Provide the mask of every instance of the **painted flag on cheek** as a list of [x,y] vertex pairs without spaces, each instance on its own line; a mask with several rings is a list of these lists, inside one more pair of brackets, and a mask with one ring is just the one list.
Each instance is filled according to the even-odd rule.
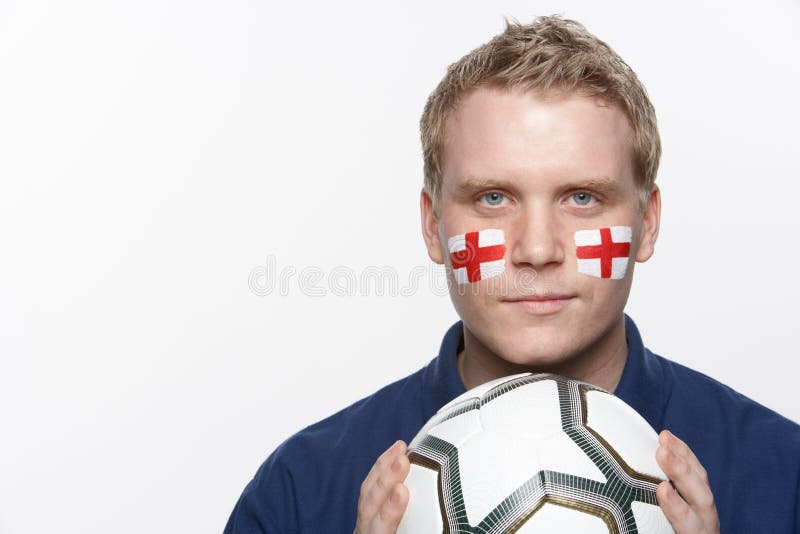
[[454,236],[448,239],[448,248],[451,264],[456,282],[462,284],[475,282],[500,275],[505,271],[505,262],[504,258],[506,249],[503,231],[498,229],[487,229]]
[[610,279],[621,279],[625,277],[626,272],[629,261],[632,232],[631,228],[626,226],[614,226],[616,227],[576,231],[574,236],[578,267],[579,272],[596,277]]

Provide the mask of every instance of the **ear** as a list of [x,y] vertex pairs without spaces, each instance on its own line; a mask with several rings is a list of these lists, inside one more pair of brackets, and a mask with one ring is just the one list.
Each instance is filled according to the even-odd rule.
[[643,221],[640,239],[640,243],[635,258],[637,262],[645,262],[652,256],[659,231],[661,206],[660,193],[658,186],[654,185],[646,205],[643,215]]
[[431,198],[423,189],[420,196],[420,203],[421,221],[423,237],[427,248],[429,257],[434,263],[443,264],[444,260],[440,241],[438,233],[438,219],[434,212]]

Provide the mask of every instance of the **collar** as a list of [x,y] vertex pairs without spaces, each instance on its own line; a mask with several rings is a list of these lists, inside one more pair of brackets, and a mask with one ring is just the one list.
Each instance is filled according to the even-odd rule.
[[629,316],[625,314],[625,325],[628,354],[622,376],[614,394],[631,406],[658,432],[662,427],[664,414],[670,391],[667,385],[661,360],[645,347],[638,329],[633,321]]
[[423,375],[423,421],[427,421],[443,406],[456,397],[466,392],[466,388],[458,372],[457,365],[457,355],[463,344],[463,323],[459,320],[449,328],[445,334],[441,344],[438,356],[431,361],[425,369]]
[[[625,315],[625,326],[628,354],[620,381],[614,393],[643,416],[654,429],[661,429],[664,409],[669,393],[665,385],[661,363],[657,357],[644,347],[642,339],[634,322],[629,316]],[[463,323],[459,320],[447,330],[442,341],[438,356],[432,360],[423,372],[423,422],[432,417],[442,406],[467,391],[457,371],[457,355],[463,344]]]

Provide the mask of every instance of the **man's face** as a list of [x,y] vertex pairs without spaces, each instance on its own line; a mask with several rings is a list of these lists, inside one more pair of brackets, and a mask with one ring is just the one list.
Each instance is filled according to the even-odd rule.
[[[623,111],[599,100],[574,94],[549,100],[530,92],[482,88],[465,95],[447,121],[442,163],[443,182],[438,217],[433,214],[429,197],[423,193],[422,212],[423,231],[431,260],[449,265],[448,237],[486,229],[502,229],[505,235],[505,274],[465,285],[457,285],[449,268],[451,298],[467,329],[490,351],[508,362],[521,365],[545,367],[556,365],[592,350],[601,338],[620,325],[632,278],[633,260],[644,261],[650,257],[657,234],[660,203],[656,189],[643,213],[634,179],[632,152],[633,132]],[[578,272],[574,232],[617,226],[631,227],[631,260],[623,279],[598,278]]]

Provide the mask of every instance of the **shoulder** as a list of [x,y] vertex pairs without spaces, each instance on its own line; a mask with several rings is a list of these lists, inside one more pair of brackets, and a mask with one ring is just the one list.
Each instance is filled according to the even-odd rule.
[[[267,524],[281,532],[314,532],[313,525],[324,519],[326,524],[336,526],[334,530],[352,529],[359,487],[377,457],[397,439],[408,439],[409,432],[413,435],[422,423],[421,392],[422,369],[381,389],[322,420],[302,429],[287,439],[269,455],[245,489],[228,523],[257,520],[261,524]],[[245,529],[225,532],[249,532]]]
[[669,386],[666,418],[679,416],[691,425],[707,431],[712,428],[744,444],[757,442],[784,452],[795,458],[800,458],[800,425],[730,387],[707,375],[657,355],[650,353],[654,358],[658,359]]
[[667,428],[687,443],[707,471],[711,487],[714,494],[723,531],[760,532],[789,532],[800,518],[797,499],[800,488],[800,425],[709,376],[659,356],[652,355],[659,363],[666,388],[665,405],[661,428]]
[[[324,462],[332,456],[358,455],[363,449],[370,436],[380,435],[389,429],[398,428],[397,419],[414,419],[420,417],[419,399],[421,395],[421,370],[413,374],[389,384],[370,395],[315,423],[304,428],[290,437],[278,447],[270,457],[272,461],[284,467],[305,466],[310,462]],[[396,439],[402,439],[399,435]]]
[[[393,429],[402,428],[403,421],[416,420],[421,417],[420,403],[422,395],[422,383],[421,378],[424,368],[410,375],[383,387],[374,393],[301,430],[288,439],[277,451],[291,459],[301,452],[318,454],[320,458],[324,458],[326,453],[334,452],[359,442],[363,442],[365,436],[379,434],[385,429]],[[402,439],[401,435],[395,439]]]

